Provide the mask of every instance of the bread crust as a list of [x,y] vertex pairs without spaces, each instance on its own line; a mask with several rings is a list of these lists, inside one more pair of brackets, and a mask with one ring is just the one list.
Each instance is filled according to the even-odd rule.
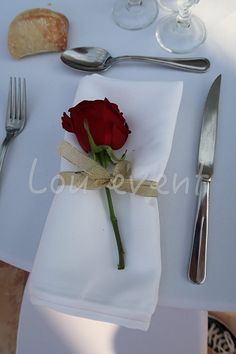
[[69,21],[63,14],[44,8],[37,8],[33,9],[27,10],[17,15],[10,24],[8,34],[8,46],[10,54],[17,59],[30,55],[46,52],[62,51],[66,49],[67,45],[67,39],[69,27]]

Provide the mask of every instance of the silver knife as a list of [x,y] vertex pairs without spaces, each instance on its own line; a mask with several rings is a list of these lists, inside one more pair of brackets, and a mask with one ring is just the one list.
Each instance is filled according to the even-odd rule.
[[219,75],[213,83],[209,91],[204,110],[199,147],[198,162],[198,173],[200,178],[198,202],[197,210],[194,229],[193,243],[189,269],[189,277],[194,283],[201,284],[205,281],[206,277],[207,250],[208,234],[208,221],[209,199],[210,184],[213,173],[214,160],[217,128],[218,114],[221,80],[221,75]]

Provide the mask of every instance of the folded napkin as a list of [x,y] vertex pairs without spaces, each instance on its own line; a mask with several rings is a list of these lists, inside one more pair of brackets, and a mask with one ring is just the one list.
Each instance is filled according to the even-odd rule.
[[[138,196],[130,193],[123,194],[113,193],[113,200],[125,251],[126,265],[125,270],[117,270],[117,251],[115,239],[109,217],[104,190],[74,190],[67,186],[56,193],[48,216],[30,278],[29,290],[32,303],[46,306],[68,314],[112,323],[132,328],[147,330],[158,299],[158,292],[161,270],[160,237],[157,199]],[[169,157],[177,116],[182,94],[182,82],[135,82],[111,79],[96,75],[83,77],[80,81],[74,104],[86,99],[90,100],[107,98],[112,102],[116,103],[124,114],[131,132],[123,149],[127,149],[127,159],[133,164],[132,177],[158,181],[163,174]],[[80,149],[74,135],[66,132],[65,139]],[[76,168],[62,158],[61,170],[76,170]]]

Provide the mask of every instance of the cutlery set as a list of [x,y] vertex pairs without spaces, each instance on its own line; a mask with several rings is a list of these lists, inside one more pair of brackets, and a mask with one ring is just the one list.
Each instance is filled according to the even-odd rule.
[[[214,156],[216,141],[217,124],[221,79],[220,74],[213,83],[209,91],[204,110],[200,140],[198,159],[198,173],[200,180],[198,202],[193,237],[193,243],[188,275],[190,280],[197,284],[202,284],[206,278],[208,227],[209,199],[210,182],[213,174]],[[107,70],[114,64],[125,61],[136,61],[160,65],[174,69],[189,71],[197,73],[204,73],[209,69],[210,63],[208,59],[204,58],[168,58],[126,55],[112,58],[111,54],[102,48],[92,47],[81,47],[79,48],[69,49],[62,53],[61,60],[67,65],[78,70],[86,72],[99,72]],[[2,170],[3,164],[9,143],[18,135],[23,131],[26,121],[26,79],[17,78],[10,78],[9,92],[5,126],[6,136],[0,148],[0,175]]]

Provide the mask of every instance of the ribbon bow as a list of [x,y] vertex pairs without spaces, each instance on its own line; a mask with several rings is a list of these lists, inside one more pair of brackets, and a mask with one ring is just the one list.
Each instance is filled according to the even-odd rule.
[[64,140],[60,145],[58,149],[60,156],[64,157],[68,161],[81,169],[77,172],[66,171],[60,172],[60,179],[59,184],[68,185],[83,189],[92,190],[106,187],[110,189],[137,194],[138,195],[148,197],[156,197],[158,184],[156,181],[137,179],[130,178],[131,172],[131,164],[129,161],[123,160],[117,163],[111,173],[108,171],[94,160],[83,154],[71,144]]

